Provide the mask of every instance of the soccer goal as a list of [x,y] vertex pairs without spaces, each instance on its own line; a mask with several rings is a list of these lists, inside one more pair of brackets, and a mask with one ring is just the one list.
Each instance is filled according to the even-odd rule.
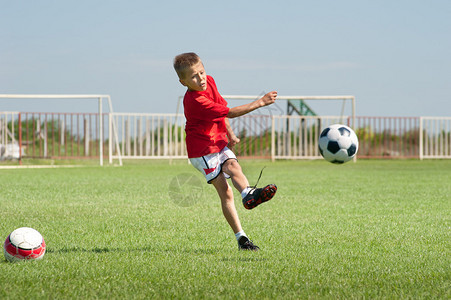
[[[113,112],[111,97],[107,95],[87,94],[76,95],[72,94],[0,94],[0,100],[7,101],[9,106],[18,107],[13,111],[6,111],[0,112],[0,149],[13,149],[12,158],[18,158],[20,165],[23,157],[38,158],[87,158],[98,157],[100,166],[104,165],[104,143],[111,143],[116,140],[116,156],[121,166],[122,162],[117,135],[117,127],[111,116]],[[24,112],[24,104],[18,100],[26,100],[44,105],[46,100],[53,99],[53,110],[63,103],[70,103],[70,110],[77,106],[77,100],[85,99],[93,103],[97,102],[97,111],[93,108],[91,112],[83,113],[76,112],[60,113],[34,111],[30,112]],[[113,164],[112,145],[108,145],[109,164]],[[104,112],[104,101],[107,101],[108,113]],[[2,151],[2,155],[8,151]]]
[[[236,146],[236,153],[242,157],[252,157],[278,159],[317,159],[321,158],[318,150],[317,139],[320,132],[329,125],[338,123],[354,127],[356,115],[355,110],[355,97],[350,95],[336,96],[285,96],[279,95],[275,103],[269,106],[261,108],[245,116],[230,120],[231,125],[236,134],[238,134],[241,140],[240,144]],[[256,96],[242,95],[222,95],[228,102],[230,107],[238,106],[262,97],[264,93]]]

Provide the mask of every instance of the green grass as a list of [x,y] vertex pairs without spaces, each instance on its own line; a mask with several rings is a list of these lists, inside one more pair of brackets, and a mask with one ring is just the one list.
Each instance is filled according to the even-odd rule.
[[[451,161],[370,161],[360,160],[356,162],[338,166],[322,161],[282,161],[274,163],[263,161],[242,161],[241,166],[253,185],[262,167],[266,167],[259,185],[275,182],[280,190],[273,200],[251,211],[245,210],[239,202],[239,193],[235,192],[236,204],[245,231],[262,250],[256,253],[238,251],[235,239],[222,214],[217,196],[213,187],[205,183],[195,169],[184,161],[166,162],[128,162],[122,167],[105,167],[89,166],[74,168],[0,170],[0,237],[4,238],[17,227],[29,226],[41,231],[47,243],[47,253],[42,261],[13,264],[0,260],[0,299],[66,299],[77,299],[220,298],[294,298],[298,299],[317,298],[368,298],[451,299]],[[202,192],[194,204],[186,207],[175,204],[168,192],[170,182],[177,174],[193,174],[202,181]]]

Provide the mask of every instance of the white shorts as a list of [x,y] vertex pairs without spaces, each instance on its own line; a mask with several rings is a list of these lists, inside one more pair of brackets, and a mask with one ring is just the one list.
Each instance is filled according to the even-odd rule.
[[[208,183],[211,183],[221,172],[223,163],[230,159],[236,159],[235,155],[229,148],[225,147],[218,153],[215,153],[200,157],[192,158],[189,159],[192,165],[202,173],[205,177]],[[231,177],[224,172],[223,172],[227,179]]]

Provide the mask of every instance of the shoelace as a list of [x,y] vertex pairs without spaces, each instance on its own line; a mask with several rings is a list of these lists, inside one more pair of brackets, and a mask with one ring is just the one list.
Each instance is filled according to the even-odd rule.
[[255,185],[254,186],[250,186],[251,188],[255,190],[262,175],[263,171],[266,167],[265,165],[261,170],[260,174]]

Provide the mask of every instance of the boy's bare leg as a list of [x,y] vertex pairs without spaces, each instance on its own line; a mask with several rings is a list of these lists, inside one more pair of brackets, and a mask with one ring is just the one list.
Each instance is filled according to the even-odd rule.
[[216,179],[212,181],[212,183],[216,189],[219,196],[221,200],[221,204],[223,213],[227,221],[231,227],[235,234],[243,230],[242,229],[240,221],[236,209],[233,196],[233,191],[227,182],[222,172]]
[[223,164],[222,169],[226,174],[230,175],[233,184],[236,189],[241,193],[245,188],[249,187],[249,183],[246,177],[242,171],[241,167],[238,162],[234,159],[229,159]]
[[224,172],[230,175],[232,180],[233,184],[240,193],[242,193],[243,200],[243,204],[246,209],[252,209],[264,202],[271,200],[275,194],[277,190],[277,186],[273,184],[268,185],[262,188],[250,188],[249,184],[247,179],[243,173],[241,167],[237,161],[232,159],[225,162],[222,167]]
[[[234,203],[233,192],[232,188],[229,185],[222,171],[220,174],[212,183],[215,187],[221,199],[223,213],[225,217],[235,234],[238,244],[239,250],[245,250],[258,251],[259,247],[254,244],[246,235],[242,229]],[[234,186],[240,191],[248,187],[248,182],[242,171],[240,166],[236,160],[228,160],[223,164],[222,169],[231,176]]]

